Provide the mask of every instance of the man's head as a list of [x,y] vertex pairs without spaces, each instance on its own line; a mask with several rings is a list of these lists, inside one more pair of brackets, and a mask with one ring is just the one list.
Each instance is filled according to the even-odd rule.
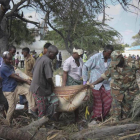
[[82,54],[83,54],[83,50],[78,48],[74,48],[73,51],[73,55],[72,55],[75,60],[79,60]]
[[30,51],[31,50],[27,47],[22,49],[22,54],[23,54],[25,58],[29,55]]
[[46,54],[47,53],[47,49],[49,48],[49,46],[53,45],[50,43],[46,43],[44,46],[43,54]]
[[87,51],[84,51],[85,54],[87,54]]
[[111,55],[111,66],[116,67],[116,66],[120,67],[124,67],[123,66],[125,62],[124,58],[122,54],[119,50],[115,50],[117,51],[113,51]]
[[19,52],[16,53],[19,54]]
[[3,59],[5,63],[5,64],[10,65],[12,64],[12,56],[13,58],[12,54],[9,54],[11,53],[7,51],[3,53]]
[[49,46],[46,54],[49,58],[53,60],[54,58],[55,60],[57,53],[58,55],[58,50],[56,46],[52,45],[50,46]]
[[16,47],[12,45],[10,46],[9,47],[9,52],[13,57],[15,55],[16,51]]
[[111,54],[114,50],[112,45],[106,45],[104,49],[103,55],[104,53],[104,58],[106,59],[110,58]]

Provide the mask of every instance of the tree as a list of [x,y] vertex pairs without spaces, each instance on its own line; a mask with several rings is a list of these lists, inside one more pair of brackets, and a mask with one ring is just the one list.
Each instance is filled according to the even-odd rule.
[[[105,24],[105,7],[107,7],[108,6],[107,1],[98,0],[92,1],[94,0],[75,0],[77,1],[71,0],[66,0],[68,1],[62,0],[45,0],[43,1],[37,0],[34,1],[37,3],[37,7],[43,11],[46,14],[45,19],[46,23],[57,33],[60,35],[65,45],[64,45],[67,51],[71,53],[74,46],[77,41],[79,42],[85,39],[86,38],[90,39],[94,37],[95,39],[93,40],[99,40],[95,42],[101,43],[98,45],[96,43],[96,46],[100,46],[102,45],[103,47],[102,43],[105,44],[103,40],[104,38],[108,38],[109,37],[102,33],[105,29],[105,31],[107,30]],[[92,33],[93,37],[91,37],[91,33],[90,33],[85,36],[82,32],[78,31],[80,28],[80,30],[84,30],[86,25],[87,27],[89,24],[94,26],[98,28],[98,31],[96,35],[92,29]],[[128,0],[118,0],[118,2],[123,6],[124,10],[128,10],[128,7],[131,6],[133,7]],[[99,23],[95,18],[99,13],[103,13],[103,19],[102,23]],[[91,49],[93,50],[95,46]],[[117,35],[119,34],[112,36],[113,37]],[[112,40],[109,41],[112,42]]]
[[30,44],[35,41],[35,37],[32,33],[31,30],[29,30],[26,26],[26,25],[23,21],[15,19],[11,21],[11,27],[9,33],[9,44],[13,44],[14,43],[18,45],[19,45],[23,42],[26,42]]
[[136,46],[140,45],[140,35],[138,34],[137,34],[131,38],[135,41],[130,45],[134,46]]
[[[20,1],[16,3],[15,4],[13,0],[9,1],[11,0],[0,0],[1,7],[0,8],[0,47],[1,51],[4,51],[8,49],[9,40],[8,26],[8,21],[14,19],[12,18],[17,19],[24,21],[26,23],[31,23],[37,26],[39,26],[39,23],[34,21],[27,20],[25,17],[24,19],[23,12],[21,12],[22,9],[26,7],[33,7],[33,1],[31,0],[20,0]],[[10,1],[12,6],[10,9]],[[10,22],[9,27],[11,28],[11,23]],[[9,28],[10,32],[12,30],[10,29]]]

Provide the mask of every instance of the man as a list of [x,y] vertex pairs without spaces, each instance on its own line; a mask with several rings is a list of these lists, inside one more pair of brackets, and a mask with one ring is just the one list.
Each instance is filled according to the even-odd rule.
[[43,51],[39,56],[40,57],[41,57],[47,53],[47,48],[48,50],[49,46],[53,45],[50,43],[46,43],[43,48],[44,48]]
[[[53,79],[52,81],[53,73],[52,69],[51,60],[53,60],[55,58],[58,53],[58,48],[57,50],[56,46],[51,45],[48,49],[46,54],[39,58],[37,60],[33,69],[33,79],[31,84],[30,91],[32,92],[35,99],[38,111],[38,118],[40,118],[44,116],[50,116],[54,114],[56,106],[56,104],[58,101],[58,100],[54,94],[53,92],[54,86]],[[33,109],[35,110],[32,110],[33,113],[36,113],[36,108]]]
[[[92,83],[98,79],[101,75],[103,73],[106,71],[111,61],[110,56],[113,50],[113,46],[109,45],[107,45],[104,49],[104,51],[100,53],[98,53],[92,56],[84,65],[82,70],[83,82],[84,80],[83,84],[87,84],[86,83],[88,79],[88,71],[90,71],[90,77],[89,82]],[[110,84],[109,86],[110,80],[106,80],[101,83],[97,84],[92,90],[93,95],[94,99],[93,112],[93,114],[92,118],[96,120],[100,120],[104,119],[110,110],[112,99],[111,95],[110,94]]]
[[25,58],[25,74],[29,76],[30,77],[34,76],[32,74],[32,70],[35,63],[35,59],[30,55],[30,49],[26,47],[27,48],[23,48],[22,51],[23,54]]
[[13,59],[12,65],[15,66],[15,59],[16,47],[12,45],[10,46],[9,47],[9,51],[8,49],[9,52],[12,56],[12,61]]
[[83,58],[83,59],[84,64],[87,60],[87,53],[88,52],[84,51]]
[[6,98],[8,102],[9,108],[7,113],[6,116],[7,123],[10,124],[11,118],[15,109],[18,97],[18,95],[25,95],[27,100],[28,100],[29,105],[29,109],[33,108],[35,106],[35,102],[33,97],[31,93],[30,93],[28,89],[22,87],[22,85],[18,85],[17,82],[26,83],[30,85],[31,81],[27,80],[26,80],[22,78],[16,74],[15,75],[14,67],[11,65],[12,61],[12,55],[8,52],[4,52],[3,57],[4,62],[1,68],[1,76],[3,80],[2,83],[2,89],[3,93]]
[[[83,62],[81,58],[82,53],[83,55],[83,50],[81,49],[75,49],[74,47],[73,52],[73,53],[71,57],[70,57],[64,61],[63,70],[63,81],[62,86],[68,86],[77,85],[81,85],[82,83],[82,79],[81,81],[82,76],[82,72]],[[79,111],[78,109],[74,111],[75,115],[75,122],[78,122],[79,120]]]
[[24,56],[22,52],[21,53],[20,58],[21,68],[24,68]]
[[135,97],[139,92],[138,83],[137,85],[136,76],[136,70],[140,69],[139,68],[139,66],[138,61],[133,60],[133,58],[124,59],[126,58],[124,58],[119,50],[115,50],[111,55],[111,63],[107,70],[106,70],[104,74],[102,74],[100,78],[96,81],[93,82],[93,85],[95,85],[99,83],[105,79],[107,79],[111,77],[111,94],[113,98],[111,109],[111,113],[112,115],[113,121],[118,121],[122,119],[123,118],[128,118],[130,114],[131,106],[132,108],[133,101]]

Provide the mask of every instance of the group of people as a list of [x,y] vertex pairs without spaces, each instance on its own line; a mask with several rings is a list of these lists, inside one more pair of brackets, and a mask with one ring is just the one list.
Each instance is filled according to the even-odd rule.
[[[139,92],[138,85],[136,79],[136,72],[139,68],[139,64],[138,61],[131,58],[125,59],[119,50],[114,50],[112,45],[106,45],[103,52],[98,53],[94,55],[84,62],[81,57],[83,54],[83,50],[79,48],[74,48],[72,54],[69,58],[64,61],[63,68],[63,81],[62,86],[83,85],[87,84],[87,81],[89,81],[92,91],[94,99],[93,105],[90,109],[91,112],[93,112],[92,120],[104,120],[111,113],[113,121],[118,121],[129,116],[130,108],[131,110],[133,100]],[[44,46],[43,54],[36,61],[30,54],[29,48],[23,48],[22,52],[25,58],[25,73],[32,78],[32,81],[28,79],[26,80],[20,77],[20,75],[16,74],[13,66],[13,62],[12,58],[16,52],[16,48],[13,46],[8,49],[10,50],[3,53],[3,63],[1,63],[1,67],[0,71],[2,84],[1,88],[3,93],[0,94],[4,100],[0,100],[0,104],[3,103],[7,109],[6,118],[7,123],[10,124],[12,117],[13,113],[15,109],[19,94],[20,95],[24,95],[28,102],[29,109],[29,113],[31,113],[39,118],[44,116],[53,117],[59,117],[60,113],[56,113],[56,108],[59,104],[58,99],[54,93],[53,73],[52,64],[52,60],[54,60],[58,54],[58,50],[57,47],[47,42]],[[74,111],[75,115],[75,121],[79,121],[79,110],[77,109]],[[30,85],[30,91],[22,86],[22,82]]]
[[[133,54],[132,56],[130,53],[128,57],[130,57],[135,60],[140,60],[140,56],[139,55],[135,55]],[[125,56],[124,54],[124,58],[127,58],[126,54]]]

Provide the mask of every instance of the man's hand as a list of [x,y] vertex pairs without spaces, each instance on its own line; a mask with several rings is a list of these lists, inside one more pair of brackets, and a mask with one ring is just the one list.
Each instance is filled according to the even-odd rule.
[[90,84],[90,87],[93,88],[96,86],[94,84]]
[[31,80],[26,80],[26,83],[29,85],[31,85]]

